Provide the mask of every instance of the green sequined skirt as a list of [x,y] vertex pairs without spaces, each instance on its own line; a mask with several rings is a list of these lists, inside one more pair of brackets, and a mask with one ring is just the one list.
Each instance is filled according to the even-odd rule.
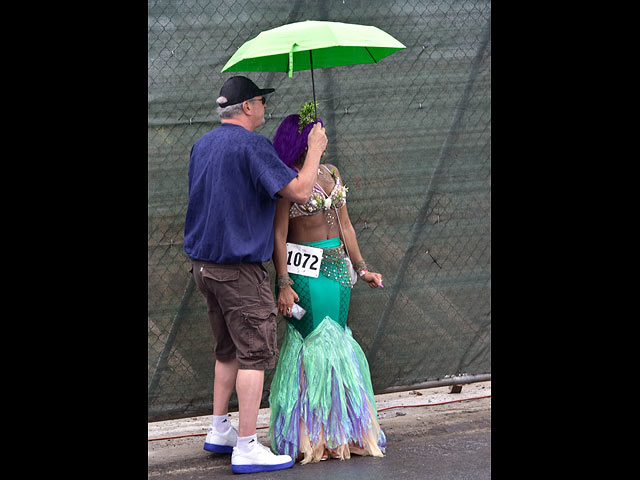
[[[300,320],[285,317],[290,324],[299,331],[303,338],[307,337],[320,323],[327,315],[344,328],[346,325],[352,285],[347,265],[344,259],[344,250],[340,239],[336,237],[327,240],[312,242],[299,242],[300,244],[323,249],[323,255],[318,278],[310,277],[291,273],[290,276],[294,283],[292,287],[299,297],[298,304],[308,312]],[[276,297],[279,290],[276,289]]]

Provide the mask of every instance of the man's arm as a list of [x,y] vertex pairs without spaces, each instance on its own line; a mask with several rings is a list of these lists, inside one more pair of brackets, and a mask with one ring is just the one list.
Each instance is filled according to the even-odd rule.
[[318,122],[313,127],[309,133],[308,138],[308,148],[305,162],[303,167],[295,178],[278,192],[283,197],[290,201],[297,203],[305,203],[309,198],[312,192],[313,187],[317,179],[317,173],[320,161],[327,144],[327,139],[324,127]]

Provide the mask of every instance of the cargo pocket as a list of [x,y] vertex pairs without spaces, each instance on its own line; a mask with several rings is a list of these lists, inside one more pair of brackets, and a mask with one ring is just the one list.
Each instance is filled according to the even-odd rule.
[[247,355],[253,359],[268,359],[277,353],[276,345],[277,339],[277,324],[276,320],[277,312],[277,307],[273,306],[263,306],[259,307],[253,307],[246,309],[242,312],[246,336],[248,340],[247,351]]
[[197,274],[195,276],[198,287],[205,295],[210,294],[214,296],[222,309],[224,311],[239,305],[238,282],[240,273],[237,269],[221,268],[209,265],[197,265],[196,263],[195,268]]
[[204,278],[208,278],[220,282],[227,282],[231,281],[238,280],[239,276],[239,271],[235,269],[218,268],[214,268],[204,265],[200,269],[201,273]]
[[239,277],[239,271],[234,269],[229,269],[217,268],[205,265],[202,265],[199,269],[199,271],[205,284],[211,284],[211,282],[207,282],[207,280],[212,280],[218,283],[228,283],[237,281]]

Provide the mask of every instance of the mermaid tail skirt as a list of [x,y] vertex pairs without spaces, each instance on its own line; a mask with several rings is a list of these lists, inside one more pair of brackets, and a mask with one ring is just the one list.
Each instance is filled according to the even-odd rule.
[[[318,279],[292,274],[293,287],[300,297],[299,304],[308,312],[301,320],[287,319],[286,331],[280,350],[280,357],[272,382],[269,400],[271,409],[270,430],[271,447],[280,454],[287,454],[294,458],[302,457],[302,464],[319,461],[326,447],[341,459],[350,458],[351,454],[383,456],[386,438],[379,425],[367,359],[346,324],[351,287],[342,285],[320,273]],[[307,245],[327,247],[335,240],[339,246],[338,238],[322,242],[314,242]]]

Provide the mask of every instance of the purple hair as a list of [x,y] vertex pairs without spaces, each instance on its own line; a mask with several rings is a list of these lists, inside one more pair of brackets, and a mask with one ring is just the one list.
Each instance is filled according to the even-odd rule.
[[273,145],[280,159],[290,168],[295,169],[294,164],[299,157],[303,154],[308,142],[308,135],[314,124],[319,122],[324,126],[321,119],[310,123],[303,128],[302,133],[298,133],[299,127],[299,114],[293,114],[286,117],[279,126],[273,138]]

